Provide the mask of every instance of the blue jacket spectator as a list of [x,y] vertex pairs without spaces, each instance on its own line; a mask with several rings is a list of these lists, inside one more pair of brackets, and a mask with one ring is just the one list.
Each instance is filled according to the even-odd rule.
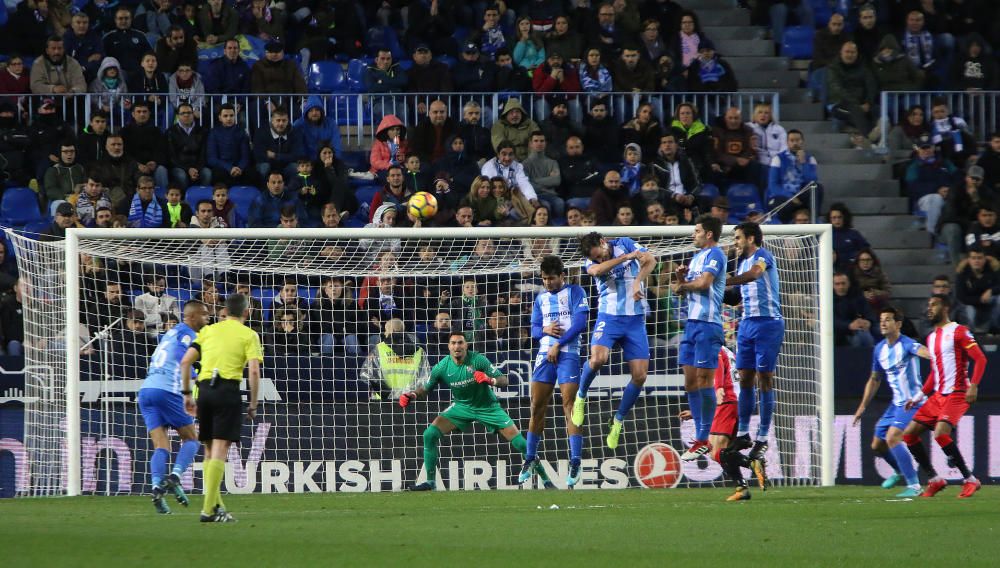
[[212,61],[208,67],[208,71],[203,77],[206,93],[244,94],[250,92],[250,66],[241,58],[239,43],[235,40],[228,40],[225,45],[223,56]]
[[765,202],[770,208],[790,198],[808,183],[818,181],[817,162],[814,156],[803,151],[801,159],[797,152],[786,148],[772,159],[769,171],[769,183],[765,195]]
[[299,219],[305,219],[307,215],[295,192],[286,191],[283,179],[279,172],[272,172],[267,179],[267,190],[263,192],[254,200],[249,213],[248,226],[254,228],[273,228],[279,226],[281,215],[281,210],[286,206],[292,206],[296,208],[296,213]]
[[335,120],[326,116],[321,97],[313,95],[308,98],[301,117],[294,122],[293,129],[298,131],[301,137],[304,155],[309,157],[318,156],[319,148],[326,143],[332,146],[337,156],[342,155],[339,125]]
[[85,13],[81,12],[72,17],[72,29],[67,29],[63,36],[64,48],[67,55],[77,60],[83,68],[86,79],[88,83],[96,77],[98,69],[104,57],[104,48],[101,34],[95,30],[89,27],[89,19]]
[[[213,180],[225,179],[235,166],[244,172],[249,168],[251,155],[249,139],[244,129],[236,124],[234,110],[224,105],[220,110],[219,123],[209,131],[207,142],[207,166],[213,170]],[[218,171],[222,175],[217,175]]]

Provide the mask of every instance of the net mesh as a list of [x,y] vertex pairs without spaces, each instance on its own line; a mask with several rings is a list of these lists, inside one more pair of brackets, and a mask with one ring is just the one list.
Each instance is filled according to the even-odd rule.
[[[207,303],[213,322],[224,316],[223,297],[237,290],[250,293],[252,312],[248,324],[259,332],[266,352],[257,420],[244,422],[242,443],[232,449],[224,488],[231,492],[336,491],[395,490],[422,479],[422,431],[450,402],[446,388],[404,410],[395,403],[399,393],[425,380],[431,366],[447,355],[447,330],[458,329],[510,378],[510,386],[495,390],[502,406],[524,432],[530,415],[529,382],[538,351],[530,336],[531,305],[541,286],[537,265],[542,254],[558,254],[569,268],[569,282],[581,284],[591,300],[591,324],[597,317],[595,283],[584,273],[576,239],[541,230],[526,237],[512,238],[501,230],[457,231],[446,238],[426,238],[417,230],[387,238],[376,229],[361,233],[366,238],[270,238],[232,239],[222,229],[214,239],[79,238],[80,305],[65,307],[64,243],[43,243],[11,234],[25,288],[27,395],[38,399],[25,408],[29,475],[20,495],[62,494],[65,483],[66,308],[80,313],[81,452],[84,493],[121,494],[148,492],[150,445],[135,400],[159,335],[179,320],[184,303],[194,298]],[[622,442],[615,451],[607,448],[603,438],[630,375],[617,348],[591,388],[584,434],[583,476],[579,488],[644,486],[653,487],[716,485],[723,482],[720,466],[706,459],[680,465],[675,458],[693,438],[693,426],[676,418],[687,405],[676,357],[687,305],[668,290],[675,263],[687,263],[694,251],[688,230],[632,237],[659,259],[648,286],[651,362],[646,388],[626,423]],[[786,333],[776,375],[778,405],[767,458],[769,474],[778,485],[819,483],[819,329],[818,238],[810,234],[764,237],[779,269]],[[514,488],[522,457],[506,441],[479,426],[451,434],[441,444],[439,487],[447,489]],[[556,388],[539,452],[544,468],[562,488],[569,464],[565,419]],[[725,310],[727,340],[733,345],[739,308]],[[190,469],[183,482],[191,489],[200,483]],[[379,342],[390,348],[393,358],[380,358]],[[589,348],[589,331],[582,338],[584,358]]]

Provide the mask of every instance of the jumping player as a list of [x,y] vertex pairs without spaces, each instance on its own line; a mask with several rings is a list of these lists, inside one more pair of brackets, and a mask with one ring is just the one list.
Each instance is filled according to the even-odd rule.
[[[933,497],[947,486],[947,481],[938,476],[919,437],[926,430],[933,429],[936,441],[944,453],[965,478],[959,498],[970,498],[981,486],[980,481],[971,473],[951,435],[961,418],[977,399],[979,383],[985,372],[986,358],[969,329],[949,320],[950,299],[945,294],[934,294],[928,301],[927,315],[935,327],[927,339],[927,348],[930,354],[931,370],[922,390],[914,395],[906,404],[907,411],[926,400],[904,431],[903,439],[918,464],[931,477],[921,497]],[[968,365],[970,357],[974,363],[971,380],[968,375]]]
[[[747,483],[742,474],[742,467],[750,467],[749,459],[741,454],[733,443],[737,424],[737,397],[740,389],[734,353],[723,345],[718,354],[718,365],[714,374],[714,387],[717,404],[712,424],[709,440],[712,458],[722,466],[723,470],[737,485],[735,492],[727,498],[727,501],[736,501],[747,500],[751,498]],[[685,420],[692,419],[692,414],[690,410],[680,412],[680,419]],[[762,489],[766,488],[766,478],[760,476],[759,481]]]
[[527,482],[538,465],[537,449],[543,433],[546,415],[555,384],[559,384],[570,450],[570,467],[566,482],[568,487],[573,487],[579,479],[582,454],[582,434],[580,428],[572,423],[571,417],[580,375],[580,334],[586,327],[590,310],[585,291],[578,285],[566,283],[564,267],[560,257],[547,254],[540,263],[541,278],[545,289],[537,294],[532,310],[531,323],[532,338],[539,340],[539,348],[531,380],[531,417],[528,430],[526,458],[519,476],[519,483]]
[[700,249],[693,257],[690,266],[678,266],[677,279],[671,286],[675,295],[688,295],[688,317],[680,346],[678,359],[683,368],[690,411],[696,427],[695,443],[680,456],[683,461],[692,461],[709,452],[709,437],[716,406],[716,398],[713,386],[713,374],[718,365],[718,354],[723,344],[724,334],[722,323],[722,303],[725,287],[727,264],[726,256],[717,245],[722,229],[722,222],[709,215],[702,215],[697,219],[693,235],[693,245]]
[[[401,394],[398,403],[405,409],[411,401],[422,399],[440,384],[444,384],[451,390],[453,402],[424,430],[423,437],[424,468],[426,472],[427,481],[411,486],[410,491],[429,491],[436,489],[436,470],[438,459],[438,445],[442,437],[456,429],[463,431],[474,422],[480,422],[490,430],[498,432],[521,454],[525,454],[527,443],[510,417],[501,407],[491,387],[496,386],[503,387],[508,385],[508,378],[483,355],[469,349],[463,332],[459,330],[451,333],[449,339],[449,355],[434,366],[427,382],[414,391]],[[546,489],[556,489],[539,464],[535,471],[544,481]]]
[[780,348],[784,335],[784,322],[781,311],[778,272],[774,257],[763,245],[763,235],[758,223],[745,222],[735,227],[735,244],[740,256],[735,277],[727,279],[726,286],[739,286],[743,307],[743,316],[738,328],[736,361],[740,376],[739,421],[735,445],[738,451],[751,447],[749,425],[756,401],[756,388],[760,394],[760,420],[755,440],[749,455],[751,462],[761,462],[755,467],[763,469],[764,456],[768,446],[767,441],[776,405],[773,377]]
[[[138,393],[138,404],[154,448],[150,463],[153,505],[158,513],[170,515],[170,510],[163,498],[167,492],[172,492],[178,503],[186,507],[190,503],[181,486],[181,477],[193,461],[199,447],[193,417],[185,411],[184,399],[181,393],[181,360],[201,329],[208,323],[209,314],[205,304],[192,300],[185,304],[183,321],[165,333],[152,355],[147,375]],[[171,474],[166,474],[171,444],[167,431],[168,427],[175,428],[182,441]]]
[[863,398],[854,416],[854,426],[858,424],[865,410],[879,388],[882,377],[886,377],[893,395],[892,402],[886,409],[876,426],[871,447],[878,454],[893,468],[895,472],[881,485],[887,489],[894,487],[902,478],[906,480],[907,488],[896,496],[902,498],[916,497],[920,492],[919,480],[903,441],[903,431],[916,414],[919,404],[908,410],[904,407],[921,388],[918,356],[929,360],[930,354],[926,348],[907,336],[900,334],[904,316],[895,308],[887,307],[880,311],[880,330],[884,338],[874,349],[871,374],[865,388]]
[[595,279],[599,295],[598,316],[592,334],[590,360],[583,366],[579,389],[573,408],[572,423],[581,427],[585,418],[587,391],[598,372],[607,362],[612,348],[617,342],[622,348],[624,360],[628,362],[631,378],[623,393],[619,408],[615,415],[606,442],[611,450],[618,446],[624,420],[640,395],[647,376],[649,361],[649,347],[645,321],[648,305],[645,296],[645,282],[656,264],[656,259],[646,248],[625,237],[607,240],[600,233],[591,232],[580,239],[581,254],[586,258],[585,269],[590,276]]

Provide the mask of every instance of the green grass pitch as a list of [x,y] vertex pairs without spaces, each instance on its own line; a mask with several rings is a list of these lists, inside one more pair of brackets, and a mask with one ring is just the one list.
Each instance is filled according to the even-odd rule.
[[587,491],[523,491],[225,496],[227,506],[240,521],[236,524],[201,525],[197,518],[202,496],[193,496],[190,510],[172,503],[173,516],[157,516],[146,497],[100,497],[0,500],[0,547],[3,566],[170,566],[247,566],[262,567],[357,566],[449,567],[512,566],[720,566],[863,566],[1000,566],[1000,488],[985,488],[970,500],[957,500],[958,486],[953,485],[935,498],[903,502],[891,500],[894,492],[871,487],[772,488],[765,494],[755,490],[750,502],[725,503],[729,489]]

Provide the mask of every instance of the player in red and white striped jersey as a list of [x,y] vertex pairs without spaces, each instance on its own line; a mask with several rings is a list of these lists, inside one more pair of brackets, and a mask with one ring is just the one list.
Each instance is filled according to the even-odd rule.
[[[931,371],[922,389],[907,405],[907,409],[927,399],[904,431],[904,440],[915,459],[931,479],[921,497],[932,497],[947,486],[947,482],[936,473],[920,437],[923,432],[932,429],[937,443],[953,465],[961,471],[964,481],[959,498],[970,498],[982,484],[972,475],[952,437],[952,432],[977,397],[978,385],[984,374],[986,358],[969,329],[949,320],[950,300],[947,295],[935,294],[928,301],[927,316],[934,326],[926,341],[930,355]],[[971,378],[968,371],[970,359],[974,364]]]
[[[709,441],[712,458],[722,466],[724,471],[737,485],[736,492],[726,500],[730,501],[749,500],[750,496],[746,481],[743,477],[741,467],[750,467],[750,460],[731,445],[736,433],[738,418],[737,402],[740,387],[739,376],[736,366],[735,356],[729,348],[723,346],[718,353],[718,365],[714,373],[714,386],[717,405],[710,431]],[[692,418],[690,410],[684,410],[679,415],[682,421]],[[763,462],[758,476],[762,489],[767,481],[763,476]]]

